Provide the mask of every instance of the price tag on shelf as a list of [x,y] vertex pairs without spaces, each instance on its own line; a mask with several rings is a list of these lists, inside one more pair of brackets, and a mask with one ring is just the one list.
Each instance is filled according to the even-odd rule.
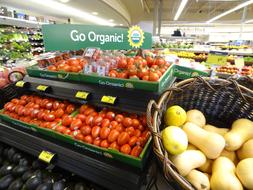
[[16,86],[18,87],[22,87],[20,88],[24,87],[25,83],[24,81],[18,81],[17,83],[16,81]]
[[37,90],[44,91],[46,91],[48,88],[48,86],[44,85],[39,85],[38,87],[37,85]]
[[96,52],[97,48],[86,48],[86,50],[84,56],[86,57],[90,57],[91,58],[94,54]]
[[75,96],[76,98],[85,99],[85,101],[88,97],[90,93],[82,91],[78,91]]
[[56,155],[48,151],[42,151],[39,156],[39,159],[47,163],[50,163],[54,157]]
[[102,103],[115,104],[115,102],[117,98],[118,97],[108,96],[103,96],[101,99],[101,101]]
[[210,65],[219,65],[223,66],[227,64],[227,57],[228,59],[227,53],[224,52],[210,51],[209,55],[208,53],[207,63]]

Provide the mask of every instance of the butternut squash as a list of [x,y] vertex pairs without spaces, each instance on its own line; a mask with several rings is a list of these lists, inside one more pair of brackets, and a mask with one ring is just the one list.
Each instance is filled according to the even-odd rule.
[[239,119],[233,122],[231,130],[227,133],[224,136],[226,142],[226,146],[225,148],[230,151],[234,151],[239,149],[246,141],[252,138],[253,138],[253,122],[248,119]]
[[197,150],[197,149],[194,145],[190,144],[188,144],[187,150]]
[[202,112],[196,109],[191,110],[187,111],[186,115],[187,114],[186,122],[190,122],[195,124],[200,127],[202,127],[206,124],[206,120],[205,117]]
[[210,159],[216,159],[220,154],[224,148],[225,146],[225,142],[224,138],[220,135],[212,132],[209,132],[203,129],[192,123],[188,122],[184,125],[183,124],[183,129],[186,133],[188,138],[188,141],[199,149]]
[[236,168],[236,173],[241,182],[242,182],[243,186],[247,188],[248,189],[253,189],[253,158],[248,158],[239,162]]
[[205,129],[207,131],[216,133],[221,135],[222,136],[223,136],[230,130],[226,128],[219,128],[212,125],[206,124],[208,125],[206,125],[202,128]]
[[235,166],[233,162],[229,159],[226,157],[219,157],[214,161],[212,169],[212,175],[210,181],[210,185],[212,190],[243,190],[243,187],[241,183],[235,174]]
[[237,151],[237,155],[240,160],[247,158],[253,158],[253,139],[251,139],[249,140],[243,144],[243,146]]
[[212,172],[212,168],[213,160],[207,158],[205,163],[200,167],[198,169],[203,172],[206,173],[211,174]]
[[190,171],[194,169],[199,167],[205,163],[206,159],[205,155],[200,151],[198,150],[186,150],[186,151],[178,155],[172,156],[170,158],[171,160],[174,164],[178,170],[181,175],[184,176],[188,175]]
[[221,152],[220,156],[223,156],[229,158],[236,166],[238,162],[238,160],[236,154],[234,151],[228,151],[225,149]]
[[210,184],[208,176],[201,172],[197,170],[192,170],[186,177],[187,180],[198,190],[209,190],[210,188]]

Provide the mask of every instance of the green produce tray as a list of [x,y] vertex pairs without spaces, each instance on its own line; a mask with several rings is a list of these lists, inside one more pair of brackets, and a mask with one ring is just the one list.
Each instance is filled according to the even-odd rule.
[[46,78],[57,79],[67,81],[75,81],[83,83],[90,83],[102,85],[109,86],[124,88],[140,89],[143,90],[155,92],[160,92],[163,90],[170,84],[174,81],[173,71],[174,69],[174,65],[171,65],[170,67],[157,82],[153,82],[140,80],[136,79],[123,79],[107,77],[102,77],[95,74],[72,73],[64,72],[59,72],[49,71],[41,69],[40,70],[38,66],[34,66],[27,68],[27,72],[29,76],[35,77]]
[[0,116],[1,119],[15,125],[23,128],[32,130],[41,134],[57,139],[61,141],[66,142],[75,146],[102,156],[104,156],[111,159],[120,161],[120,162],[128,164],[137,168],[143,168],[148,158],[148,156],[151,150],[151,137],[148,141],[143,149],[143,150],[139,157],[137,158],[127,155],[113,149],[107,149],[99,147],[79,141],[70,137],[71,136],[61,134],[55,131],[48,129],[39,127],[35,125],[30,124],[11,118],[7,115],[1,113]]
[[79,73],[75,73],[59,71],[58,72],[50,71],[43,69],[42,69],[36,65],[26,68],[27,72],[29,76],[42,78],[55,79],[65,81],[75,81],[79,82]]
[[205,72],[193,69],[190,68],[177,65],[174,65],[174,76],[180,79],[186,79],[199,76],[207,76],[205,77],[209,76],[209,73],[207,72]]

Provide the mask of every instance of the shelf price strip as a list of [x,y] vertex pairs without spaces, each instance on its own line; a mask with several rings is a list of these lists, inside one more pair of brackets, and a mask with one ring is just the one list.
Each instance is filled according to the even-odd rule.
[[54,157],[56,155],[48,151],[42,151],[39,156],[39,159],[47,163],[50,163]]
[[39,87],[38,85],[36,89],[40,91],[46,91],[48,88],[48,86],[43,85],[39,85]]
[[24,81],[18,81],[17,83],[16,81],[16,86],[21,88],[24,87],[25,83]]
[[85,99],[85,101],[88,97],[90,93],[82,91],[78,91],[75,96],[76,98]]
[[103,96],[101,99],[101,101],[102,103],[115,104],[115,102],[117,98],[118,97],[108,96]]

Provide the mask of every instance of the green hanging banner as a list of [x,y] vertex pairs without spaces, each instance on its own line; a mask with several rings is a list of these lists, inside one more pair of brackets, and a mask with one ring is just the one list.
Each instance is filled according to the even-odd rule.
[[70,50],[78,50],[82,48],[91,47],[97,47],[104,50],[112,50],[121,49],[126,50],[136,48],[150,49],[152,45],[152,37],[151,33],[147,33],[142,31],[140,27],[136,26],[133,26],[128,29],[110,27],[104,26],[89,25],[55,24],[48,25],[43,25],[42,28],[45,50],[48,51],[54,51],[61,50],[59,51]]

